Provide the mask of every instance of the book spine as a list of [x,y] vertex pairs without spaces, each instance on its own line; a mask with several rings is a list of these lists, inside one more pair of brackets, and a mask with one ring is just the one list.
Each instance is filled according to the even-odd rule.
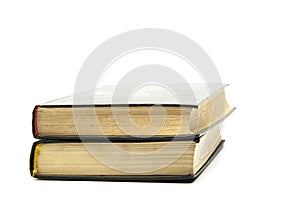
[[35,157],[36,147],[38,143],[39,142],[34,142],[32,146],[31,151],[29,163],[30,175],[33,177],[35,177],[35,172],[34,172],[36,164],[35,166]]
[[32,114],[32,130],[33,136],[34,138],[38,138],[38,133],[37,120],[38,106],[35,106],[33,111]]

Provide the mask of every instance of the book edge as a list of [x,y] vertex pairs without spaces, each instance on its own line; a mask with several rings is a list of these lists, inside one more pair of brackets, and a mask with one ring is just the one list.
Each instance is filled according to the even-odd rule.
[[[129,176],[69,176],[47,175],[43,175],[35,174],[37,175],[32,175],[32,177],[42,180],[58,180],[79,181],[115,181],[136,182],[163,182],[172,183],[179,182],[190,183],[192,182],[200,176],[218,154],[222,149],[224,144],[225,140],[222,140],[214,151],[208,159],[203,165],[195,174],[170,176],[163,175],[143,176],[133,176],[135,175]],[[38,143],[41,141],[38,141],[33,144]],[[34,158],[31,159],[34,160]],[[31,172],[32,174],[32,169]]]
[[192,140],[197,143],[200,141],[201,137],[205,135],[208,130],[217,126],[222,122],[234,112],[236,108],[234,107],[223,117],[212,124],[210,126],[192,134],[185,134],[174,136],[156,136],[148,138],[141,138],[130,136],[107,136],[103,137],[99,136],[50,136],[39,137],[34,135],[35,138],[41,138],[48,141],[52,140],[54,142],[58,140],[66,141],[79,142],[83,141],[85,142],[96,141],[103,142],[101,141],[122,142],[142,142],[163,141],[172,141],[174,138],[177,141],[192,141]]
[[37,115],[39,106],[37,105],[36,105],[33,110],[32,113],[32,133],[34,138],[38,138],[39,137],[38,135],[37,120]]

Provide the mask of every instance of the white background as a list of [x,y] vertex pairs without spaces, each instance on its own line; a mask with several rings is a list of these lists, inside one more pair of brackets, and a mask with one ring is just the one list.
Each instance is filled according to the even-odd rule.
[[[192,197],[203,198],[252,198],[256,197],[299,198],[300,165],[299,160],[299,109],[300,25],[300,8],[299,1],[201,1],[138,1],[111,1],[104,3],[89,1],[51,1],[42,3],[41,1],[9,1],[0,3],[0,35],[1,139],[1,199],[5,195],[12,196],[55,198],[53,197],[94,198],[114,197],[153,198],[160,196],[182,198]],[[224,149],[202,175],[192,184],[97,182],[41,181],[32,178],[29,173],[29,155],[33,139],[31,133],[31,112],[34,105],[67,95],[72,94],[76,77],[85,58],[102,42],[117,34],[134,29],[147,27],[169,29],[182,33],[200,44],[213,60],[224,82],[232,84],[226,91],[229,102],[238,108],[226,122],[223,133],[226,142]]]

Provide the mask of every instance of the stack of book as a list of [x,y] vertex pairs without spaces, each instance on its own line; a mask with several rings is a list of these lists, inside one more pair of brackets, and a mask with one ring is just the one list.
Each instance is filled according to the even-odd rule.
[[114,88],[107,86],[96,91],[93,104],[74,104],[74,95],[35,106],[33,113],[32,127],[34,138],[41,139],[33,144],[30,159],[30,172],[33,177],[41,179],[86,180],[135,181],[159,181],[172,182],[176,181],[191,182],[200,175],[222,148],[224,141],[221,137],[220,131],[223,120],[232,113],[234,109],[228,105],[225,96],[224,85],[215,86],[209,93],[203,85],[191,85],[196,100],[194,104],[189,101],[180,101],[170,92],[155,86],[146,86],[138,90],[126,104],[113,99]]

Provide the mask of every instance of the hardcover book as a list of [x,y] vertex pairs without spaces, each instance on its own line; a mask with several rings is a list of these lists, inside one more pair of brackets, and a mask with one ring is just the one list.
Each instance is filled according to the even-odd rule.
[[[154,86],[150,86],[146,87],[142,90],[128,102],[118,101],[112,101],[114,88],[108,87],[101,88],[95,95],[95,99],[93,105],[83,103],[74,105],[72,101],[74,96],[67,97],[49,102],[35,107],[33,113],[33,134],[35,138],[57,138],[61,139],[78,137],[78,125],[80,125],[80,135],[90,137],[99,136],[99,129],[101,129],[101,135],[109,137],[121,137],[126,139],[126,137],[150,137],[148,134],[155,132],[151,137],[171,137],[177,135],[188,136],[196,136],[206,131],[208,127],[221,121],[233,112],[234,108],[230,107],[225,99],[224,85],[215,86],[213,90],[209,93],[203,86],[195,85],[191,85],[195,95],[195,102],[188,98],[184,101],[179,101],[166,91]],[[181,92],[180,95],[185,95],[184,90],[179,86],[175,87]],[[75,113],[82,119],[76,123]],[[96,125],[93,117],[96,117]]]
[[[98,180],[121,181],[145,181],[168,182],[191,182],[200,175],[221,149],[224,142],[221,138],[218,126],[210,130],[202,137],[198,143],[194,141],[179,141],[171,143],[164,141],[131,142],[123,141],[113,143],[113,145],[123,150],[127,151],[126,155],[117,151],[112,150],[110,143],[93,141],[86,143],[74,140],[70,142],[65,140],[44,140],[33,143],[30,165],[31,176],[41,179],[80,180]],[[168,145],[168,149],[162,150],[160,149]]]

